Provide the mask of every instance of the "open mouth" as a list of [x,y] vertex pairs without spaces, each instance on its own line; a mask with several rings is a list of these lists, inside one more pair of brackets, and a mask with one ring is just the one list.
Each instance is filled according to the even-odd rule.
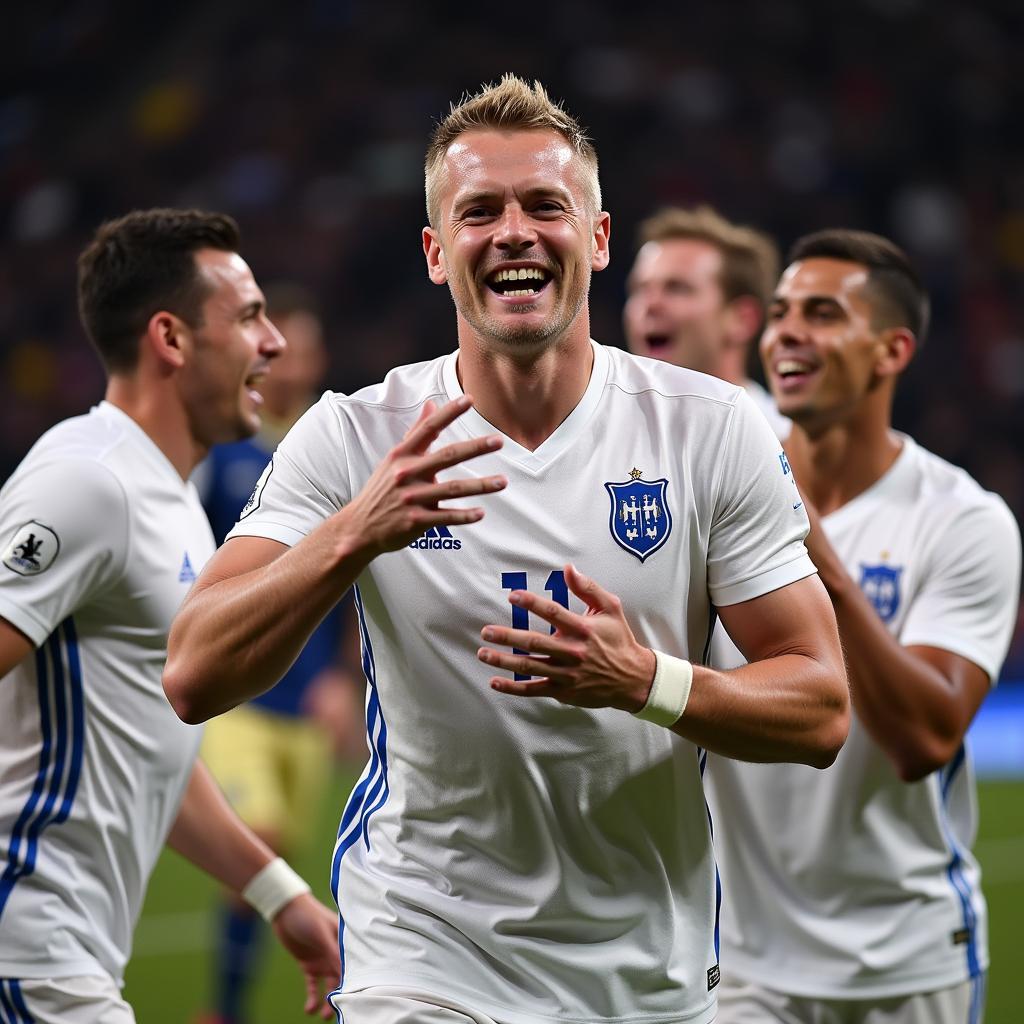
[[490,274],[486,280],[487,285],[493,292],[506,298],[532,298],[538,295],[552,279],[551,273],[541,268],[533,267],[522,267],[501,269]]
[[671,335],[667,333],[658,333],[654,334],[648,334],[644,336],[645,343],[651,351],[656,352],[668,346],[672,339]]
[[244,383],[247,393],[252,400],[258,404],[263,404],[263,397],[259,389],[260,389],[266,377],[266,373],[262,371],[251,373],[245,378]]
[[779,359],[774,366],[774,374],[782,390],[788,390],[798,387],[811,377],[817,370],[816,366],[806,361],[793,358]]

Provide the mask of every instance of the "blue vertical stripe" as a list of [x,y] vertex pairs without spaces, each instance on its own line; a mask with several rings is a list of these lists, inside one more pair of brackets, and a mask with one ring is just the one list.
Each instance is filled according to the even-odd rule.
[[[714,947],[716,963],[720,960],[720,915],[722,899],[722,888],[720,874],[717,864],[717,858],[715,858],[715,913],[714,936]],[[708,751],[701,747],[697,747],[697,751],[700,774],[702,781],[706,770]],[[705,806],[709,824],[709,828],[713,852],[714,846],[714,827],[709,805],[705,798]]]
[[6,856],[6,865],[0,880],[0,916],[18,880],[34,873],[42,831],[50,825],[65,821],[73,805],[81,774],[84,746],[84,700],[81,668],[76,633],[70,617],[60,625],[36,653],[37,692],[39,701],[41,742],[38,768],[31,792],[13,827]]
[[[371,754],[370,762],[350,797],[342,816],[332,863],[331,883],[332,893],[340,911],[339,892],[341,861],[348,850],[362,835],[365,846],[369,849],[368,825],[370,816],[383,805],[389,794],[387,751],[387,729],[380,704],[375,665],[364,609],[358,587],[353,587],[354,601],[357,612],[363,652],[363,668],[370,694],[367,704],[367,730]],[[344,935],[345,929],[344,917],[339,915],[339,946],[343,976],[345,963]]]
[[939,798],[940,822],[951,856],[946,873],[960,903],[962,914],[962,923],[968,934],[966,954],[969,975],[973,980],[981,974],[978,952],[976,931],[977,921],[973,905],[971,887],[963,872],[963,853],[957,841],[948,817],[948,796],[955,777],[966,760],[965,746],[962,744],[949,764],[935,775]]
[[21,989],[20,981],[12,979],[9,982],[12,1001],[20,1015],[19,1020],[19,1024],[35,1024],[35,1019],[29,1011],[23,996]]

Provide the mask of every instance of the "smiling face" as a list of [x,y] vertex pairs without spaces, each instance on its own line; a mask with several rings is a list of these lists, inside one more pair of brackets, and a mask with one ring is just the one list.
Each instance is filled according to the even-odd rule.
[[590,336],[586,304],[592,270],[602,270],[608,263],[609,215],[594,211],[582,159],[556,131],[540,130],[507,131],[482,130],[461,134],[448,148],[443,162],[436,227],[424,228],[424,247],[430,279],[438,284],[448,284],[457,310],[461,340],[467,331],[484,344],[517,353],[540,349],[571,335]]
[[721,284],[722,254],[716,246],[703,239],[671,238],[646,243],[638,253],[627,283],[628,296],[624,311],[624,327],[629,350],[635,354],[653,357],[706,373],[716,373],[722,349],[725,345],[727,303]]
[[769,309],[760,349],[766,375],[780,412],[809,430],[847,419],[859,409],[867,396],[877,393],[880,385],[892,379],[905,366],[913,347],[912,336],[905,328],[877,328],[872,324],[874,311],[868,286],[869,270],[861,264],[833,258],[813,257],[792,264],[783,274]]
[[284,348],[284,339],[267,318],[263,295],[245,261],[238,254],[204,248],[195,253],[196,268],[207,287],[207,297],[202,306],[202,323],[190,330],[191,346],[179,379],[180,393],[194,439],[205,447],[250,436],[259,429],[262,398],[257,389],[267,372],[270,363]]

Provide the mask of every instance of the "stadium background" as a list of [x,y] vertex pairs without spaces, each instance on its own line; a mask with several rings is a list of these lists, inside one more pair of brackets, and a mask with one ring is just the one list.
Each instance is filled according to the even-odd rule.
[[[1024,10],[1016,0],[848,0],[844,3],[779,0],[602,3],[571,0],[540,5],[500,5],[489,17],[448,2],[336,0],[181,0],[173,6],[71,0],[6,9],[0,111],[0,474],[5,479],[38,434],[60,418],[82,412],[102,395],[102,374],[78,327],[74,304],[74,258],[100,220],[138,206],[193,205],[229,211],[242,223],[245,254],[262,283],[285,278],[309,285],[322,303],[331,342],[330,386],[346,392],[377,380],[392,366],[445,352],[455,344],[449,296],[426,281],[418,237],[423,223],[421,159],[430,125],[458,95],[509,70],[542,80],[590,127],[600,155],[605,207],[613,212],[613,266],[594,280],[592,315],[595,338],[621,345],[620,312],[636,223],[659,204],[710,201],[729,216],[770,230],[784,247],[802,232],[836,224],[882,231],[906,246],[923,270],[934,298],[934,325],[927,345],[902,384],[895,421],[930,449],[967,468],[1024,518],[1024,88]],[[993,918],[993,960],[989,1024],[1024,1021],[1024,988],[1018,924],[1024,913],[1024,736],[1024,630],[1019,629],[1002,681],[973,730],[983,775],[981,853]],[[154,879],[128,984],[142,1024],[186,1021],[207,992],[209,886],[189,866],[167,857]],[[299,1019],[290,964],[271,958],[258,1002],[257,1024]],[[324,839],[303,865],[322,886],[338,808],[347,783],[342,772],[319,826]]]

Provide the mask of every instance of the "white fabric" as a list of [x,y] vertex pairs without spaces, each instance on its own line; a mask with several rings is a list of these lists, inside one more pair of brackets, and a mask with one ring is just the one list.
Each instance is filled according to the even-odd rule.
[[880,999],[854,1000],[822,1000],[786,994],[751,982],[738,982],[725,974],[719,996],[719,1013],[715,1024],[981,1024],[984,1014],[985,992],[985,976],[935,991]]
[[241,897],[267,921],[271,922],[279,911],[288,903],[300,895],[310,892],[310,887],[283,858],[277,857],[269,862],[252,877],[242,890]]
[[[851,734],[833,766],[824,772],[796,765],[749,765],[711,757],[708,772],[724,888],[722,937],[724,965],[737,976],[798,995],[841,998],[885,997],[942,988],[978,975],[988,966],[985,904],[979,886],[979,869],[970,851],[976,828],[975,784],[969,755],[963,749],[949,766],[916,783],[901,782],[889,760],[854,716]],[[890,630],[903,645],[931,645],[969,658],[995,679],[1012,634],[1019,590],[1020,538],[1014,519],[1000,498],[983,491],[968,475],[906,439],[894,465],[875,485],[823,520],[825,532],[851,575],[873,596]],[[717,630],[712,660],[723,668],[737,663],[740,655]]]
[[22,980],[0,979],[0,1020],[21,1022],[29,1020],[33,1024],[137,1024],[132,1008],[122,998],[119,988],[108,975],[87,975],[78,977],[32,978]]
[[331,994],[330,1004],[339,1012],[341,1024],[497,1024],[492,1018],[441,995],[391,986],[366,989],[354,992]]
[[5,545],[0,574],[0,614],[39,646],[0,682],[0,974],[19,978],[106,973],[120,983],[145,885],[175,815],[196,753],[202,730],[182,724],[168,705],[160,683],[169,625],[192,581],[213,550],[212,536],[196,494],[137,424],[115,407],[104,402],[89,414],[58,424],[38,441],[0,493],[0,542]]
[[[506,439],[505,448],[443,475],[506,473],[508,490],[479,499],[487,514],[480,523],[428,535],[408,548],[376,559],[358,581],[372,757],[342,817],[333,878],[342,916],[346,990],[392,984],[441,991],[507,1024],[606,1020],[707,1022],[714,1013],[707,973],[715,966],[715,868],[696,748],[670,732],[613,709],[589,710],[495,694],[476,655],[482,625],[514,621],[508,591],[566,592],[561,571],[569,560],[621,598],[631,625],[644,643],[679,657],[700,661],[709,638],[713,598],[723,604],[744,601],[813,573],[802,542],[808,525],[781,464],[779,444],[739,388],[699,374],[596,345],[591,383],[575,410],[535,452]],[[454,355],[393,371],[382,384],[349,397],[327,394],[284,439],[249,511],[230,535],[259,535],[293,545],[354,496],[386,453],[401,439],[429,398],[440,404],[460,394]],[[649,523],[663,545],[640,559],[612,535],[611,483],[629,483],[634,468],[648,481],[667,480],[658,518]],[[495,430],[472,410],[445,432],[437,446]]]
[[655,650],[656,666],[654,676],[647,700],[643,707],[634,713],[634,717],[665,727],[673,726],[683,714],[691,691],[693,676],[692,663],[683,659],[675,658]]

